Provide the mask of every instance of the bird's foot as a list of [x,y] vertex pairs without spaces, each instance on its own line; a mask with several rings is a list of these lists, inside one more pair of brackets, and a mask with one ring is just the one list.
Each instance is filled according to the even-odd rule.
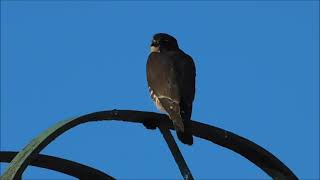
[[158,126],[156,121],[152,120],[147,120],[143,122],[143,124],[145,127],[145,128],[154,130],[154,129],[158,128],[156,127]]

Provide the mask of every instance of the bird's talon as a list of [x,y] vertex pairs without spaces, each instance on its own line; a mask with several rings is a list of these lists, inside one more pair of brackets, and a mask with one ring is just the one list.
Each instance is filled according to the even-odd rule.
[[143,124],[145,127],[145,128],[154,130],[155,129],[157,128],[157,125],[155,121],[146,120],[148,121],[144,121]]

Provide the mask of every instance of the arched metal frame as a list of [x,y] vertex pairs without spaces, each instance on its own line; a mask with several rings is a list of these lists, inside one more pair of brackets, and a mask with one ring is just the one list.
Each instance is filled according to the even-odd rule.
[[[74,177],[80,179],[108,180],[112,180],[116,179],[108,175],[103,172],[82,164],[72,161],[56,157],[40,154],[38,154],[36,158],[32,161],[30,163],[31,166],[35,166],[38,167],[52,170],[66,174]],[[18,154],[18,152],[6,151],[2,151],[4,152],[0,152],[0,162],[11,162],[14,157]]]
[[[62,121],[53,126],[42,133],[28,144],[23,150],[16,155],[9,165],[7,169],[1,177],[1,180],[13,180],[19,178],[27,167],[38,155],[38,153],[57,137],[73,127],[87,122],[107,120],[118,120],[127,122],[142,123],[150,128],[154,128],[159,127],[174,130],[172,123],[167,115],[149,112],[126,110],[113,110],[111,111],[104,111],[92,113],[76,118],[70,120]],[[197,137],[207,140],[231,150],[241,155],[253,163],[274,179],[298,179],[290,169],[282,163],[279,159],[263,148],[247,139],[244,138],[226,130],[194,121],[192,121],[191,126],[192,134]]]

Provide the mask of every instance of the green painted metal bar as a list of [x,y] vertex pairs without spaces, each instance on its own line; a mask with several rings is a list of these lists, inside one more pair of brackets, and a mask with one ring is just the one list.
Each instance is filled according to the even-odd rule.
[[[82,180],[94,179],[105,180],[114,180],[114,178],[108,175],[103,172],[85,165],[72,161],[56,157],[45,155],[39,154],[34,160],[30,162],[30,165],[38,167],[52,170],[66,174],[79,179]],[[18,152],[8,151],[1,151],[0,154],[0,162],[11,162],[14,157],[18,154]]]
[[[154,121],[156,126],[160,125],[173,130],[172,122],[170,120],[166,115],[157,113],[137,111],[127,110],[113,110],[111,111],[104,111],[92,113],[70,120],[60,122],[42,133],[27,145],[12,161],[0,179],[3,180],[12,180],[15,178],[20,177],[24,170],[37,155],[40,151],[61,134],[76,126],[87,122],[103,120],[120,120],[128,122],[142,123]],[[290,169],[286,166],[277,158],[269,152],[258,145],[250,141],[231,132],[212,126],[204,124],[199,122],[191,121],[191,129],[194,136],[208,140],[214,143],[229,149],[243,156],[252,162],[274,179],[298,179]]]

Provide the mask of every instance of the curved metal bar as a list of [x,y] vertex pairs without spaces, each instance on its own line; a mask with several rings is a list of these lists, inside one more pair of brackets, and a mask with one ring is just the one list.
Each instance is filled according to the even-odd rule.
[[[167,116],[163,114],[148,112],[125,110],[114,110],[110,111],[104,111],[92,113],[70,120],[60,122],[42,133],[27,145],[12,161],[2,176],[3,179],[8,180],[12,180],[15,178],[20,176],[27,166],[41,150],[57,137],[66,131],[80,124],[92,121],[105,120],[120,120],[128,122],[143,123],[153,121],[155,126],[159,127],[159,125],[174,130],[171,122]],[[226,130],[198,122],[192,121],[191,128],[193,135],[200,138],[205,139],[238,153],[252,162],[274,179],[298,179],[290,169],[286,166],[277,158],[269,152],[258,145],[244,138]]]
[[[81,180],[95,179],[104,180],[114,180],[114,178],[108,175],[103,172],[85,165],[72,161],[56,157],[45,155],[39,154],[34,160],[30,162],[30,165],[56,171],[75,177]],[[0,151],[0,162],[10,162],[18,153],[19,152],[7,151]]]

